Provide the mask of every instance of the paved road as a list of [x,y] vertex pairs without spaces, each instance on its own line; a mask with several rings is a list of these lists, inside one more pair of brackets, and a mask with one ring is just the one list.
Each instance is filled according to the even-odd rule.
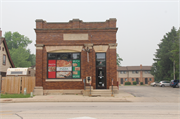
[[143,86],[120,86],[119,88],[121,92],[121,90],[129,93],[135,96],[136,97],[157,97],[166,98],[164,97],[168,98],[166,97],[170,98],[173,97],[171,98],[176,98],[180,97],[180,88],[164,87],[159,87]]
[[101,103],[96,102],[91,102],[87,103],[3,103],[1,104],[2,110],[1,108],[0,115],[1,119],[180,119],[180,115],[178,118],[178,113],[180,114],[178,106],[178,104],[174,103],[126,103],[128,102],[120,103],[109,103],[105,102]]

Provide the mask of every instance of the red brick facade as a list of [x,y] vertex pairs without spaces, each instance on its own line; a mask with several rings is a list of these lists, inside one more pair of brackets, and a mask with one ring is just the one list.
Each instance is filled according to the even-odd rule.
[[[92,49],[90,49],[89,56],[89,62],[87,62],[87,52],[82,50],[81,53],[81,79],[85,79],[87,75],[92,77],[92,85],[95,90],[96,88],[96,58],[94,46],[97,46],[104,45],[108,46],[106,53],[106,88],[108,89],[111,84],[111,80],[113,77],[115,85],[117,83],[117,79],[116,56],[116,34],[117,30],[116,25],[116,19],[110,19],[104,22],[84,22],[80,20],[76,19],[74,19],[70,21],[66,23],[49,23],[45,21],[41,20],[36,20],[36,30],[35,28],[36,36],[36,86],[42,86],[44,90],[45,89],[83,89],[84,87],[83,80],[81,81],[46,81],[47,77],[47,51],[46,46],[83,46],[83,48],[85,48],[85,44],[92,44]],[[66,33],[67,34],[81,34],[85,33],[88,34],[88,40],[64,40],[62,35]]]

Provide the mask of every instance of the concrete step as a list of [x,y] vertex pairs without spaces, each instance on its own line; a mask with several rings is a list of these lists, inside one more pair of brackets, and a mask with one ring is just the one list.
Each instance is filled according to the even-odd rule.
[[82,90],[45,90],[43,91],[44,95],[71,95],[82,94]]
[[[86,90],[90,90],[90,86],[86,86]],[[91,90],[93,90],[93,86],[91,86]]]
[[113,92],[103,92],[95,91],[97,92],[92,91],[92,94],[111,94]]
[[91,92],[91,96],[94,97],[99,97],[97,96],[102,97],[111,97],[111,92],[112,94],[111,90],[107,89],[101,89],[103,90],[99,89],[101,90],[94,90]]

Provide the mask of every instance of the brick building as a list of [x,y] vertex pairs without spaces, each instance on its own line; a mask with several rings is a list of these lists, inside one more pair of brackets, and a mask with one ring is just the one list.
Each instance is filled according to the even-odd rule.
[[138,83],[136,84],[140,84],[140,82],[143,82],[143,84],[152,84],[150,83],[154,82],[154,76],[150,73],[151,69],[152,66],[145,66],[139,65],[141,66],[117,66],[117,79],[120,85],[121,84],[125,84],[125,82],[131,82],[132,85],[135,80]]
[[90,75],[92,81],[92,85],[94,89],[109,89],[113,77],[115,83],[117,82],[116,53],[116,33],[118,29],[116,26],[116,19],[112,18],[103,22],[83,22],[82,20],[76,19],[71,20],[68,22],[47,22],[43,20],[39,19],[36,20],[36,27],[35,29],[36,35],[36,85],[35,90],[64,89],[84,89],[83,79]]

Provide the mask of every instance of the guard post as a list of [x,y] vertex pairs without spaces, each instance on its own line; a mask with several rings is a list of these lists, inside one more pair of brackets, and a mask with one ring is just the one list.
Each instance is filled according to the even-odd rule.
[[90,77],[88,77],[88,81],[90,86],[90,95],[88,96],[91,96],[91,81]]
[[113,96],[113,77],[112,80],[112,95],[110,96]]
[[86,90],[86,79],[83,79],[84,85],[84,90]]

